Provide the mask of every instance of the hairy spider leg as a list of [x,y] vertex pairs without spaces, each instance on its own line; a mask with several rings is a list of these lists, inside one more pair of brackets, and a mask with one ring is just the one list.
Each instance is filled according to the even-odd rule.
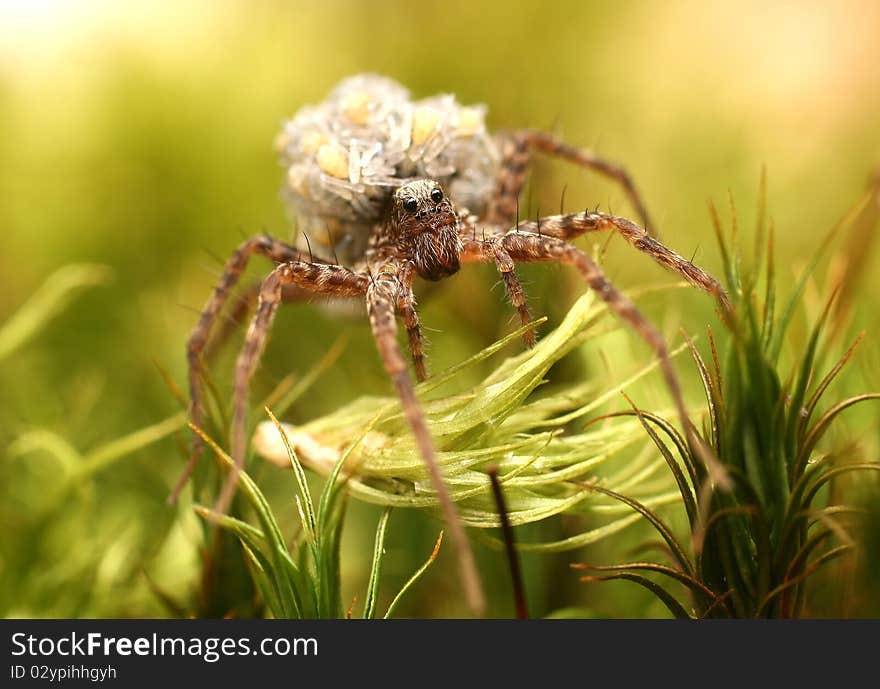
[[592,259],[580,249],[559,238],[525,231],[521,228],[484,242],[469,240],[465,241],[463,260],[472,262],[494,260],[491,243],[500,243],[514,262],[556,262],[572,266],[579,272],[586,282],[621,320],[628,325],[652,348],[659,361],[664,378],[682,422],[690,438],[692,425],[686,410],[680,385],[670,359],[665,341],[657,329],[636,307],[628,298],[615,288]]
[[[527,299],[525,292],[515,271],[515,265],[513,259],[504,247],[500,239],[490,236],[480,243],[487,258],[493,260],[505,286],[506,293],[511,304],[516,310],[520,318],[522,325],[526,325],[532,321],[532,317],[528,308]],[[530,328],[523,335],[523,339],[527,348],[531,348],[535,345],[536,339],[534,328]],[[471,232],[468,239],[472,244],[475,233]],[[468,233],[463,228],[461,232],[463,236]]]
[[279,265],[262,283],[257,309],[236,364],[235,374],[231,447],[234,466],[222,489],[214,508],[220,514],[228,512],[246,457],[248,396],[250,381],[262,355],[285,285],[294,284],[304,289],[336,297],[365,296],[370,323],[381,359],[395,386],[405,415],[414,435],[420,454],[425,462],[445,520],[458,549],[463,585],[470,607],[480,615],[485,606],[473,555],[456,510],[443,481],[423,412],[414,392],[396,336],[395,304],[408,301],[417,327],[418,321],[411,295],[411,286],[402,284],[397,276],[398,272],[411,280],[412,270],[382,268],[377,278],[339,266],[295,261]]
[[422,382],[426,380],[427,373],[424,350],[424,338],[422,332],[414,294],[411,285],[413,275],[412,264],[407,263],[402,270],[401,279],[401,287],[398,292],[396,301],[397,309],[400,315],[407,333],[408,344],[416,375],[417,381]]
[[[243,324],[247,322],[257,306],[259,296],[261,281],[257,280],[240,289],[232,300],[232,305],[221,318],[205,345],[200,358],[203,366],[210,363],[217,354]],[[286,304],[303,303],[324,295],[317,295],[296,285],[284,285],[282,291],[282,303]],[[331,263],[322,259],[314,259],[320,262]]]
[[[588,232],[603,231],[615,231],[636,249],[647,254],[664,267],[678,274],[690,283],[714,297],[718,303],[724,318],[728,317],[732,309],[728,296],[719,281],[685,258],[647,234],[645,230],[631,221],[624,218],[593,211],[586,211],[572,214],[549,216],[540,219],[540,232],[538,223],[534,221],[520,222],[518,232],[555,238],[570,241]],[[505,231],[494,227],[489,236],[497,236]]]
[[647,207],[630,174],[621,165],[596,156],[592,152],[569,145],[552,135],[538,130],[519,130],[499,135],[502,159],[502,164],[493,197],[489,204],[484,220],[490,225],[510,225],[516,219],[519,200],[527,175],[532,153],[536,151],[562,158],[572,163],[592,170],[618,183],[623,189],[649,235],[656,235],[656,228],[649,215]]
[[[203,410],[201,390],[202,356],[206,348],[212,330],[219,314],[253,255],[261,255],[276,263],[303,259],[300,251],[285,243],[268,236],[257,236],[246,240],[236,248],[226,263],[220,280],[202,311],[198,322],[187,343],[188,374],[190,394],[190,420],[196,427],[201,427]],[[203,449],[203,442],[197,434],[193,434],[192,446],[190,458],[168,499],[170,503],[174,503],[197,465]],[[250,306],[246,299],[243,304],[246,313]],[[243,305],[239,302],[236,312]]]
[[[367,292],[367,308],[371,327],[382,362],[398,393],[404,414],[413,433],[416,443],[427,469],[447,526],[457,549],[461,580],[469,606],[478,616],[485,610],[485,602],[472,550],[461,523],[458,513],[446,487],[421,406],[415,394],[398,341],[394,307],[402,295],[412,294],[410,285],[402,283],[392,264],[384,264],[376,276],[370,282]],[[405,269],[404,276],[411,279],[411,271]]]
[[257,309],[245,336],[245,340],[236,362],[233,395],[233,416],[231,434],[231,455],[234,461],[234,467],[223,487],[215,507],[219,513],[226,513],[235,491],[246,456],[247,416],[249,383],[263,353],[271,326],[282,299],[282,287],[287,284],[294,284],[313,292],[342,297],[362,296],[366,294],[369,277],[340,266],[315,263],[299,260],[283,263],[275,268],[262,282]]
[[[523,326],[532,321],[527,306],[527,299],[515,272],[514,260],[504,243],[504,237],[510,234],[527,234],[570,241],[588,232],[605,231],[616,231],[638,250],[651,256],[654,260],[714,297],[718,303],[724,318],[728,318],[731,311],[729,299],[719,281],[683,257],[648,235],[645,230],[627,219],[598,212],[587,211],[573,214],[546,216],[536,221],[523,221],[510,230],[498,226],[476,229],[476,219],[472,216],[461,219],[460,235],[464,246],[471,249],[462,256],[463,261],[485,260],[494,262],[505,283],[509,300],[519,313]],[[534,342],[534,333],[530,330],[526,337],[526,345],[531,346]],[[481,247],[477,254],[471,253],[474,246]]]

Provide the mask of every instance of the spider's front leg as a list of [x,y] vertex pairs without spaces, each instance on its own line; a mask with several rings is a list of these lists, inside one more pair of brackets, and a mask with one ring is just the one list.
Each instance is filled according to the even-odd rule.
[[[470,607],[476,614],[482,614],[485,604],[473,554],[454,504],[446,487],[425,418],[408,373],[405,359],[397,340],[397,328],[395,316],[395,304],[403,304],[409,308],[417,329],[418,322],[412,300],[411,284],[412,266],[407,262],[402,265],[384,264],[370,281],[366,295],[368,316],[380,357],[400,399],[403,412],[412,431],[420,454],[424,460],[446,524],[458,551],[460,571],[463,586]],[[420,359],[416,359],[416,349],[412,349],[418,372]],[[413,338],[411,329],[410,343]]]
[[[201,398],[201,360],[212,330],[220,312],[253,255],[262,255],[277,263],[301,259],[300,252],[287,244],[268,236],[258,236],[246,240],[236,249],[226,263],[220,280],[202,311],[198,322],[187,343],[188,374],[190,394],[190,420],[196,427],[201,427],[203,408]],[[203,444],[199,436],[194,433],[190,458],[169,497],[169,502],[174,503],[191,475],[201,455]]]
[[[528,307],[527,297],[516,273],[514,260],[502,244],[502,235],[500,231],[491,232],[485,236],[482,230],[478,232],[476,225],[477,219],[472,216],[462,218],[459,233],[462,247],[461,262],[477,262],[491,260],[495,265],[503,281],[508,299],[520,317],[521,324],[525,326],[533,320]],[[536,341],[536,335],[534,328],[530,328],[522,336],[527,349],[533,347]]]
[[465,241],[464,251],[469,260],[495,261],[496,245],[501,247],[514,262],[555,262],[570,265],[577,269],[587,283],[619,318],[636,331],[639,335],[654,351],[688,437],[693,438],[692,427],[684,402],[680,384],[671,362],[665,340],[657,329],[636,307],[633,303],[610,283],[599,267],[585,252],[561,239],[551,236],[523,231],[513,231],[484,241]]
[[426,381],[427,375],[424,352],[424,341],[414,295],[411,284],[414,276],[414,268],[412,263],[407,262],[401,269],[399,277],[400,283],[396,302],[397,308],[407,332],[408,342],[417,380],[421,382]]
[[294,284],[311,292],[339,297],[352,297],[366,294],[369,277],[340,266],[300,261],[291,261],[277,266],[262,283],[257,310],[245,337],[245,341],[236,363],[233,396],[233,416],[231,434],[231,454],[235,465],[222,489],[215,508],[218,513],[226,513],[232,498],[245,462],[246,450],[248,393],[250,381],[262,355],[278,307],[282,300],[282,290],[285,285]]
[[[521,324],[524,326],[531,322],[532,317],[528,308],[526,294],[516,273],[514,259],[499,240],[489,239],[483,245],[483,251],[492,258],[505,286],[506,293],[511,304],[516,310],[520,318]],[[534,346],[536,341],[535,331],[532,327],[524,333],[523,338],[526,346],[530,348]]]
[[613,231],[618,233],[630,244],[639,251],[648,255],[661,265],[678,274],[693,285],[713,296],[717,300],[723,317],[727,317],[732,309],[728,296],[718,280],[656,239],[648,235],[646,231],[628,219],[595,211],[584,212],[562,215],[548,216],[535,221],[520,222],[514,233],[530,234],[570,241],[588,232],[603,231]]
[[[240,327],[248,322],[258,303],[261,285],[260,281],[255,281],[239,291],[234,297],[234,302],[217,324],[210,338],[204,346],[200,358],[201,368],[210,363],[214,357],[229,341]],[[282,304],[305,303],[317,295],[294,285],[285,285],[282,290]],[[333,263],[320,259],[309,259],[325,263]]]
[[628,172],[620,165],[599,157],[587,150],[571,146],[552,135],[538,130],[521,130],[499,135],[502,158],[502,167],[496,183],[496,190],[483,219],[489,224],[506,226],[513,223],[518,209],[518,201],[524,185],[532,153],[536,151],[562,158],[582,167],[590,169],[620,184],[649,235],[654,235],[656,229],[649,215],[646,205]]

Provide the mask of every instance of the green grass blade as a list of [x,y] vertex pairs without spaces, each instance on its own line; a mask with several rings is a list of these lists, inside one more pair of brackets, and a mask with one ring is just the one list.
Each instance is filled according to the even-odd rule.
[[657,597],[667,607],[675,619],[692,619],[692,617],[676,598],[664,588],[647,578],[643,576],[629,572],[622,572],[613,574],[597,576],[584,576],[579,579],[585,582],[619,580],[627,580],[638,584],[647,589]]
[[383,619],[390,619],[402,598],[415,584],[425,573],[434,562],[438,556],[443,537],[443,532],[441,531],[432,552],[427,559],[416,571],[404,585],[394,598],[388,608]]
[[808,559],[812,552],[835,533],[835,530],[829,527],[819,530],[808,538],[790,561],[788,568],[785,575],[785,580],[790,580],[802,572]]
[[823,565],[845,554],[854,548],[850,545],[841,545],[827,551],[804,567],[801,573],[794,577],[786,580],[767,594],[758,607],[757,612],[758,617],[765,616],[769,610],[769,608],[776,599],[790,589],[801,584],[811,576]]
[[[636,513],[615,520],[605,525],[584,531],[574,536],[554,541],[540,542],[519,542],[515,545],[518,551],[523,552],[553,553],[570,551],[592,544],[616,534],[631,525],[640,522],[643,518],[640,514]],[[493,540],[494,545],[498,547],[503,546],[500,541]]]
[[373,429],[380,417],[380,411],[366,424],[361,432],[346,448],[341,454],[327,478],[319,500],[318,513],[318,523],[321,534],[328,526],[328,516],[343,487],[348,481],[348,476],[340,480],[340,475],[343,469],[347,464],[351,455],[364,439]]
[[315,544],[317,540],[317,522],[314,507],[304,469],[296,455],[282,426],[271,410],[265,407],[265,411],[275,426],[285,446],[293,471],[301,500],[302,508],[304,512],[303,521],[303,527],[311,542]]
[[780,316],[776,322],[775,329],[768,348],[768,359],[775,364],[778,360],[786,332],[793,316],[795,310],[800,301],[808,280],[815,270],[822,258],[828,254],[828,248],[839,231],[864,205],[864,200],[831,229],[823,239],[800,276]]
[[875,471],[880,472],[880,462],[865,462],[859,463],[846,464],[823,472],[811,472],[811,474],[819,473],[819,476],[811,476],[812,480],[812,484],[804,494],[803,503],[804,507],[809,507],[812,503],[817,493],[824,485],[837,476],[847,473],[867,471],[868,472]]
[[[787,457],[794,457],[796,452],[796,445],[799,434],[803,432],[806,412],[804,405],[807,389],[812,378],[819,341],[824,325],[830,313],[838,291],[836,289],[827,301],[819,318],[813,328],[804,351],[798,373],[795,378],[793,388],[789,394],[790,400],[790,410],[788,422],[786,426],[786,438],[785,445]],[[788,467],[790,473],[793,467]]]
[[821,416],[817,420],[807,433],[798,450],[793,467],[792,474],[796,482],[803,475],[810,457],[816,445],[827,430],[832,421],[841,413],[848,408],[857,404],[867,401],[880,399],[880,393],[864,393],[844,400],[831,407]]
[[685,507],[686,512],[691,529],[695,528],[698,518],[698,513],[695,496],[692,488],[672,453],[663,441],[649,425],[642,416],[640,410],[636,408],[631,399],[625,395],[639,419],[644,429],[663,457],[674,478]]
[[740,294],[740,286],[735,277],[735,273],[732,259],[725,240],[722,226],[718,212],[714,204],[710,201],[708,205],[711,219],[716,238],[722,258],[722,265],[724,270],[726,283],[734,299],[738,302]]
[[688,575],[693,576],[694,572],[693,566],[684,549],[679,543],[671,531],[656,514],[639,501],[612,490],[593,484],[587,484],[579,483],[586,489],[599,492],[609,496],[629,506],[643,516],[655,528],[672,551]]
[[675,446],[686,468],[691,485],[697,485],[699,480],[697,466],[688,450],[686,440],[670,421],[656,413],[643,410],[623,410],[605,415],[592,420],[587,425],[609,418],[614,418],[620,416],[638,416],[641,422],[649,421],[662,430]]
[[[246,472],[240,471],[238,486],[255,510],[267,543],[268,556],[272,563],[273,572],[279,581],[279,596],[283,599],[287,597],[287,608],[293,608],[294,600],[303,601],[303,598],[296,589],[297,581],[292,577],[287,563],[282,560],[281,552],[286,552],[287,546],[277,522],[267,500],[251,477]],[[234,470],[235,464],[231,457],[210,437],[194,424],[190,423],[190,428],[197,433],[213,451],[218,459],[228,470]],[[308,611],[300,603],[299,608],[303,615],[307,615]]]
[[723,449],[721,443],[720,404],[718,391],[706,365],[691,339],[687,335],[683,335],[698,369],[706,397],[711,431],[711,440],[715,445],[717,455],[721,456]]
[[45,429],[35,429],[18,436],[8,447],[8,454],[10,458],[38,452],[44,452],[54,459],[64,474],[72,474],[83,461],[82,455],[67,439],[55,432]]
[[802,434],[817,406],[819,400],[829,385],[837,376],[850,359],[859,344],[865,336],[864,330],[857,337],[841,358],[819,383],[810,398],[805,405],[800,424],[800,430]]
[[773,338],[775,323],[776,288],[775,273],[775,227],[771,221],[769,228],[767,246],[766,275],[766,281],[763,311],[763,318],[761,344],[764,351],[768,351]]
[[265,537],[262,531],[243,521],[229,515],[223,514],[198,504],[193,506],[194,511],[205,520],[210,521],[227,530],[233,533],[249,546],[257,550],[263,550],[265,546]]
[[254,559],[255,573],[255,581],[264,595],[264,600],[277,618],[302,618],[302,612],[297,596],[284,596],[285,585],[279,576],[279,569],[271,563],[265,552],[269,546],[262,531],[238,519],[196,504],[193,509],[203,518],[234,534],[241,542],[248,558]]
[[91,475],[106,468],[121,459],[133,453],[157,442],[172,434],[185,428],[186,414],[181,412],[152,425],[141,429],[102,445],[86,453],[81,464],[76,471],[78,476]]
[[697,579],[676,568],[653,562],[630,562],[617,565],[595,565],[576,563],[569,565],[573,569],[579,569],[606,572],[644,571],[661,574],[678,582],[695,593],[705,598],[708,603],[714,603],[718,600],[719,596]]
[[[315,569],[312,591],[315,597],[316,617],[335,617],[338,613],[338,562],[334,556],[338,555],[338,545],[331,534],[327,534],[330,538],[322,538],[324,534],[320,533],[313,502],[304,470],[281,424],[270,409],[264,408],[266,412],[283,442],[297,485],[298,492],[295,496],[295,502]],[[277,556],[282,558],[282,553],[287,553],[287,549],[279,544]]]
[[316,563],[316,568],[320,598],[320,616],[330,618],[339,617],[342,609],[341,594],[341,538],[347,510],[347,500],[341,499],[334,502],[328,512],[327,522],[320,535],[319,559]]
[[64,311],[73,298],[83,289],[108,284],[112,277],[112,272],[107,266],[96,264],[72,264],[56,270],[0,328],[0,360],[4,359],[29,341],[56,316]]
[[243,540],[242,545],[248,570],[265,604],[276,619],[291,618],[291,612],[284,609],[280,602],[277,592],[268,573],[269,562],[257,551],[252,550]]
[[374,619],[375,615],[382,564],[385,553],[384,545],[387,526],[392,509],[391,507],[387,507],[383,512],[378,523],[375,540],[372,564],[365,600],[363,619]]

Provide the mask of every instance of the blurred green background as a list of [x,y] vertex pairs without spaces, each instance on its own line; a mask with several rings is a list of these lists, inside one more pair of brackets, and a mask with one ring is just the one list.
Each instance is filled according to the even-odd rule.
[[[171,614],[159,590],[187,609],[198,587],[200,529],[188,499],[173,509],[164,500],[183,463],[180,432],[66,487],[64,461],[100,460],[108,442],[170,418],[180,410],[155,364],[185,386],[184,343],[227,255],[245,236],[265,231],[287,237],[291,230],[278,196],[282,175],[271,144],[282,122],[304,104],[320,101],[341,77],[368,70],[386,74],[407,85],[416,97],[454,91],[463,103],[487,103],[491,127],[552,129],[568,141],[625,164],[640,186],[666,243],[714,272],[720,265],[705,206],[709,197],[725,208],[729,189],[745,225],[754,217],[761,166],[768,170],[768,209],[775,223],[782,284],[802,267],[822,237],[860,197],[880,160],[880,6],[875,2],[481,2],[299,2],[0,0],[0,323],[6,322],[59,267],[84,261],[109,267],[109,279],[75,296],[35,337],[0,361],[0,613],[4,616],[150,616]],[[264,392],[290,371],[307,371],[343,332],[349,337],[344,353],[288,416],[309,419],[361,394],[390,392],[364,320],[341,320],[311,305],[283,309],[256,386]],[[490,270],[472,268],[437,289],[422,305],[434,371],[474,353],[510,329],[512,321]],[[602,616],[662,615],[664,609],[625,583],[596,588],[578,584],[566,567],[582,553],[527,559],[531,602],[536,615],[574,604]],[[564,185],[568,208],[595,206],[630,213],[620,190],[589,173],[545,161],[537,166],[530,187],[531,208],[556,213]],[[854,367],[854,390],[878,389],[875,303],[880,289],[880,260],[869,244],[855,256],[866,263],[855,288],[853,330],[869,328],[868,341]],[[391,521],[387,577],[402,581],[432,548],[438,524],[425,515],[399,513]],[[344,541],[345,589],[350,596],[365,587],[377,510],[355,505]],[[567,272],[546,267],[524,271],[536,313],[558,320],[582,286]],[[677,292],[673,301],[651,296],[642,305],[670,334],[682,325],[693,332],[716,320],[707,297]],[[605,264],[612,279],[624,288],[670,280],[662,270],[618,240],[610,243]],[[446,562],[408,600],[405,615],[446,616],[463,612],[451,595],[453,566]],[[500,554],[482,553],[495,615],[512,613]],[[595,561],[611,561],[639,538],[636,528],[623,542],[602,544]],[[216,381],[227,392],[232,345],[218,364]],[[288,492],[277,508],[294,520]],[[877,434],[874,417],[862,420],[862,431]],[[814,311],[820,301],[815,288],[804,300]]]

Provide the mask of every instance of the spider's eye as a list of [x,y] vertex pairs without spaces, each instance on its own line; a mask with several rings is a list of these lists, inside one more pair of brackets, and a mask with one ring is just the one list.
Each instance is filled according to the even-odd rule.
[[443,200],[443,194],[442,189],[436,188],[432,190],[430,195],[433,202],[438,203]]
[[408,198],[403,201],[403,206],[405,210],[411,213],[415,213],[418,209],[418,201],[414,198]]

